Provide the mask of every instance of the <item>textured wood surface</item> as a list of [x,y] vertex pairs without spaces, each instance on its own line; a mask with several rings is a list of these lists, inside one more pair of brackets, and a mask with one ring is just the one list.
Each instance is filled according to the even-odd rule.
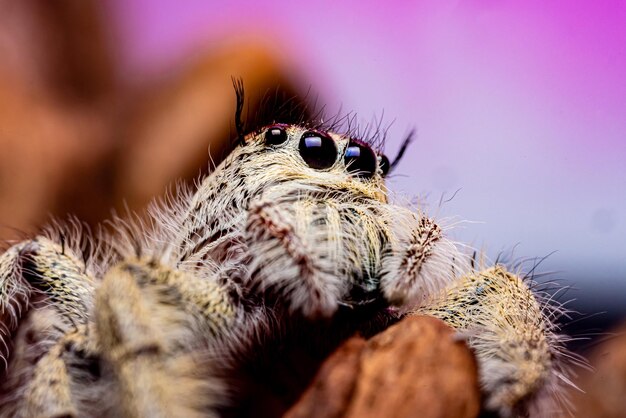
[[369,340],[353,337],[347,341],[326,360],[313,382],[299,400],[286,414],[286,418],[327,417],[391,417],[452,418],[475,417],[479,414],[480,396],[477,383],[475,362],[471,353],[462,342],[455,339],[453,331],[437,319],[425,317],[409,317]]

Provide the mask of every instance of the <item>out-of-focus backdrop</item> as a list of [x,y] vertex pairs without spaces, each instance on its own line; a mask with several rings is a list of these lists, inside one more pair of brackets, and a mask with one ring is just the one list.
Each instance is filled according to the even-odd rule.
[[330,1],[316,2],[132,0],[88,1],[0,0],[0,237],[11,240],[47,221],[47,214],[73,213],[93,224],[108,216],[112,207],[139,209],[178,177],[190,179],[207,166],[208,149],[216,160],[228,150],[225,144],[232,131],[234,101],[230,76],[242,76],[252,97],[280,87],[303,100],[324,103],[329,114],[339,110],[357,112],[365,122],[382,116],[390,124],[386,150],[392,156],[411,127],[417,128],[417,138],[389,185],[398,194],[423,197],[435,214],[469,220],[453,232],[455,238],[485,249],[492,258],[514,249],[512,258],[548,256],[538,270],[556,272],[547,279],[574,286],[561,300],[576,299],[570,306],[587,314],[604,313],[581,321],[583,329],[606,329],[626,317],[626,2],[618,0],[600,2],[542,1],[482,1],[396,2]]

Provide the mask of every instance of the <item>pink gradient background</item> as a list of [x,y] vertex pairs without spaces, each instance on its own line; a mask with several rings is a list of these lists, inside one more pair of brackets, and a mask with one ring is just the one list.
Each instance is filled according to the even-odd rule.
[[123,45],[124,76],[137,80],[162,73],[181,59],[192,59],[197,51],[209,48],[225,36],[255,33],[274,46],[331,109],[354,110],[367,120],[384,110],[387,121],[394,120],[386,150],[393,156],[403,136],[412,126],[418,129],[418,138],[391,184],[392,189],[411,195],[430,194],[428,200],[436,207],[440,196],[461,189],[454,199],[435,212],[479,222],[456,230],[455,237],[485,248],[492,256],[517,244],[516,256],[542,256],[558,251],[546,260],[544,269],[560,271],[554,276],[573,282],[586,293],[573,295],[600,304],[626,302],[626,1],[478,1],[398,2],[346,1],[303,2],[233,1],[228,2],[144,0],[115,0],[111,8],[115,34]]

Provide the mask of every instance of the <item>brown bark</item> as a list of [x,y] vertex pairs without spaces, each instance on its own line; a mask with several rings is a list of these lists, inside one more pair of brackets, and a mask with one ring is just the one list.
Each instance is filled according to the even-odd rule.
[[449,418],[475,417],[479,414],[480,400],[475,363],[471,353],[463,343],[455,339],[453,330],[440,321],[430,317],[409,317],[367,341],[357,337],[351,338],[326,360],[313,382],[299,400],[284,416],[291,418],[320,417],[394,417]]

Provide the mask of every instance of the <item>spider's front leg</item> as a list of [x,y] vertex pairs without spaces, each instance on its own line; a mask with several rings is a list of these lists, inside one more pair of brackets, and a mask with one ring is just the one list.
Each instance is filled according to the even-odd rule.
[[485,407],[506,416],[552,416],[558,414],[560,408],[567,408],[567,400],[563,399],[563,384],[570,384],[566,368],[559,359],[565,358],[562,340],[552,322],[559,310],[541,302],[531,289],[531,284],[499,265],[479,272],[471,267],[467,256],[463,255],[444,235],[442,229],[430,219],[401,208],[389,211],[395,217],[388,222],[392,227],[391,250],[383,257],[382,291],[388,301],[405,312],[434,316],[441,319],[467,338],[468,345],[474,351],[478,363],[481,386],[485,394]]
[[0,361],[0,374],[5,371],[12,346],[11,338],[32,307],[52,306],[61,319],[60,327],[86,322],[93,303],[93,292],[96,284],[91,270],[80,255],[80,251],[71,248],[64,236],[55,238],[40,236],[32,240],[19,243],[6,250],[0,257]]
[[[14,245],[0,256],[0,361],[0,414],[4,416],[41,415],[48,413],[72,413],[76,408],[66,395],[66,385],[58,384],[62,379],[64,371],[56,367],[57,363],[46,369],[49,373],[40,374],[41,364],[46,356],[63,336],[74,328],[86,326],[93,303],[93,295],[96,284],[93,271],[78,249],[79,244],[65,235],[52,232],[51,236],[39,236],[34,239]],[[46,397],[40,388],[46,388],[49,400],[55,399],[59,402],[41,402]]]
[[381,286],[384,297],[390,304],[401,308],[421,306],[431,297],[453,282],[458,275],[467,270],[469,266],[468,257],[460,252],[456,244],[445,235],[444,228],[421,212],[417,212],[401,207],[388,205],[383,212],[385,225],[389,225],[389,242],[381,261]]
[[[337,309],[340,297],[346,291],[347,285],[338,273],[342,268],[336,262],[341,250],[338,240],[331,239],[329,231],[335,226],[334,216],[324,217],[324,209],[307,200],[299,200],[283,203],[264,198],[251,204],[246,229],[246,237],[251,259],[249,267],[251,281],[246,285],[258,293],[276,292],[284,296],[279,299],[293,311],[301,311],[307,316],[329,316]],[[318,219],[324,219],[324,224],[314,227]],[[328,211],[337,214],[332,208]]]
[[103,358],[110,367],[120,415],[132,417],[157,416],[214,416],[216,407],[224,403],[222,381],[214,374],[211,354],[216,354],[217,342],[230,332],[235,332],[235,322],[239,314],[226,291],[215,282],[201,279],[188,272],[173,269],[154,260],[133,259],[125,261],[112,268],[106,275],[96,297],[96,328]]
[[415,311],[416,314],[424,314],[439,318],[454,328],[467,339],[467,344],[474,352],[478,363],[480,383],[485,395],[485,408],[497,412],[504,417],[528,416],[533,417],[555,417],[569,406],[565,394],[564,386],[572,384],[567,376],[569,372],[562,360],[574,354],[564,352],[563,337],[557,334],[558,328],[552,321],[559,310],[541,302],[531,289],[531,284],[499,265],[480,271],[474,271],[460,277],[439,295]]

